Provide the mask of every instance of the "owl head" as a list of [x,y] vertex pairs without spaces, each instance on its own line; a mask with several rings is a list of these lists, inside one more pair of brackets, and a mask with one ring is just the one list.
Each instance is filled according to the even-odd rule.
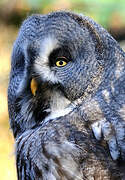
[[[108,85],[113,76],[107,69],[114,69],[114,64],[117,59],[115,59],[115,48],[120,49],[116,42],[109,34],[109,33],[91,19],[85,16],[76,14],[69,12],[55,12],[45,15],[33,15],[24,21],[22,25],[18,36],[13,48],[12,60],[11,81],[15,79],[17,83],[14,86],[14,93],[17,97],[24,96],[20,102],[22,111],[25,115],[25,119],[31,118],[28,112],[34,111],[36,116],[38,117],[38,112],[42,112],[42,117],[46,117],[48,113],[52,112],[60,114],[60,110],[64,109],[76,100],[83,96],[86,99],[88,95],[92,95],[104,87]],[[35,92],[32,88],[33,80],[35,80]],[[65,114],[64,110],[62,114]]]

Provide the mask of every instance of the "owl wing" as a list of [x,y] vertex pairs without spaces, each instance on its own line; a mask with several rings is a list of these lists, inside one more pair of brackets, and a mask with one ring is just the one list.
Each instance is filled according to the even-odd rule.
[[117,162],[113,161],[109,153],[109,151],[105,141],[101,144],[95,139],[91,130],[86,124],[86,122],[82,118],[82,114],[79,114],[74,111],[70,114],[67,114],[66,116],[51,120],[44,124],[40,124],[39,127],[28,130],[18,137],[16,143],[16,160],[18,179],[25,180],[35,179],[49,180],[85,180],[93,178],[97,180],[104,179],[122,179],[124,176],[124,165],[118,165]]

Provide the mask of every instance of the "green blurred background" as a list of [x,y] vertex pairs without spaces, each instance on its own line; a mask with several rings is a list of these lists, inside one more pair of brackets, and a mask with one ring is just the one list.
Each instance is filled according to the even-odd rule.
[[5,180],[16,180],[16,175],[14,155],[14,142],[12,134],[9,128],[9,124],[7,108],[7,86],[9,77],[10,65],[10,60],[12,48],[13,41],[15,40],[21,23],[25,18],[31,14],[36,13],[46,14],[46,13],[57,10],[71,10],[78,13],[83,13],[91,17],[100,24],[104,27],[113,35],[116,40],[118,40],[123,48],[124,50],[125,30],[125,0],[0,0],[0,179]]

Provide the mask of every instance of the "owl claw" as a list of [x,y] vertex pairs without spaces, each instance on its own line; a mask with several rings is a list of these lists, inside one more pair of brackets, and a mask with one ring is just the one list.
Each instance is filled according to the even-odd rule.
[[92,128],[94,135],[97,140],[100,140],[102,136],[101,128],[101,124],[100,121],[98,122],[96,122],[92,124]]
[[111,156],[113,160],[117,160],[119,158],[120,154],[119,150],[115,136],[113,136],[108,142],[108,144]]
[[117,124],[113,124],[108,121],[104,120],[103,120],[96,122],[92,124],[92,128],[94,135],[97,140],[101,140],[102,136],[107,143],[109,147],[110,153],[113,160],[116,160],[120,158],[120,159],[125,160],[125,125],[123,121],[123,123],[121,122]]

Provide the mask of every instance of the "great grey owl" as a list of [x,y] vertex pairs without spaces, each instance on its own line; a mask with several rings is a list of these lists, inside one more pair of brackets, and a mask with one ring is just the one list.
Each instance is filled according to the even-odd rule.
[[71,12],[60,11],[44,15],[33,15],[25,20],[22,25],[13,47],[12,57],[10,78],[8,90],[8,106],[10,119],[10,123],[16,142],[16,161],[18,180],[94,180],[125,179],[125,82],[125,54],[117,43],[109,33],[91,19],[83,15],[79,15]]

